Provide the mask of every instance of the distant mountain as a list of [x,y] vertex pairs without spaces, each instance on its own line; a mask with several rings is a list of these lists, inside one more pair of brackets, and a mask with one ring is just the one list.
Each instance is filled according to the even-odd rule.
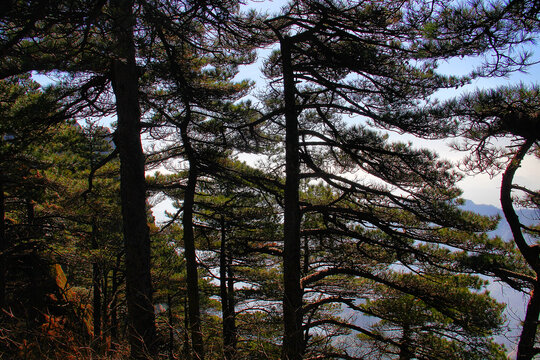
[[[480,214],[481,215],[490,216],[494,216],[498,215],[501,219],[496,230],[489,233],[493,236],[498,236],[505,240],[511,240],[513,237],[509,225],[504,216],[502,209],[495,206],[490,205],[476,204],[472,201],[466,199],[466,203],[462,207],[462,209]],[[521,221],[526,225],[531,225],[539,221],[540,215],[537,210],[525,209],[519,209],[516,211]]]

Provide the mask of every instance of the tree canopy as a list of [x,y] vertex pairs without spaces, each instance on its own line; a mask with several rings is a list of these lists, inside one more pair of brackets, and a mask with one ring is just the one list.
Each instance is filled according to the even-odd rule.
[[[538,190],[521,186],[514,175],[525,157],[538,157],[538,89],[524,86],[487,90],[439,102],[438,91],[460,88],[476,79],[498,77],[526,69],[535,60],[528,47],[538,35],[538,7],[530,1],[472,2],[423,1],[291,1],[275,12],[261,13],[238,1],[16,1],[1,5],[0,26],[0,283],[2,357],[53,358],[213,359],[503,359],[509,350],[493,339],[505,330],[504,306],[490,295],[486,286],[497,280],[530,296],[517,351],[518,359],[532,359],[538,352],[536,328],[540,312],[538,225],[525,225],[516,207],[538,208]],[[503,173],[500,202],[514,241],[489,236],[499,220],[463,210],[459,180],[473,172]],[[391,132],[431,139],[458,139],[454,146],[468,155],[457,168],[432,149],[393,139]],[[261,66],[266,86],[255,88],[253,79],[241,79],[243,66],[253,64],[263,49],[270,49]],[[479,59],[466,75],[447,75],[438,69],[444,61],[463,62]],[[163,198],[173,202],[166,221],[155,223],[150,206]],[[33,80],[35,75],[48,76],[53,83],[42,86]],[[248,163],[238,160],[247,154],[257,159]]]

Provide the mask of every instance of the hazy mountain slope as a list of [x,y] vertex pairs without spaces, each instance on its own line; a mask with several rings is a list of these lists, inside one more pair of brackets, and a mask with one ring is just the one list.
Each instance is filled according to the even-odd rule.
[[[490,216],[494,216],[498,215],[501,219],[500,223],[496,230],[489,233],[494,236],[498,236],[506,240],[511,240],[513,237],[509,226],[501,209],[491,205],[476,204],[468,199],[462,209],[470,211],[483,215]],[[535,210],[525,209],[521,209],[516,212],[524,225],[530,225],[538,221],[540,214]]]

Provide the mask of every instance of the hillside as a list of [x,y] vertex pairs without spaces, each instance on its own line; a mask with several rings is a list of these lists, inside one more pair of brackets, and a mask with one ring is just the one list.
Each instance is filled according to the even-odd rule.
[[[491,205],[476,204],[468,199],[463,207],[463,209],[487,216],[499,216],[501,219],[499,225],[496,230],[489,233],[494,236],[498,236],[506,240],[512,239],[512,234],[509,226],[503,215],[502,209]],[[517,213],[523,223],[529,226],[540,219],[540,214],[536,210],[524,209],[520,209]]]

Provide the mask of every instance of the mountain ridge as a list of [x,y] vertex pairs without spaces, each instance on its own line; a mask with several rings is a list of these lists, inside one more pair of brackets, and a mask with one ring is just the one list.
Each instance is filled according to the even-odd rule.
[[[465,204],[460,208],[463,210],[474,212],[481,215],[488,216],[500,216],[500,221],[496,229],[488,233],[492,236],[498,236],[504,240],[512,240],[513,236],[509,225],[504,216],[502,209],[493,205],[477,204],[470,200],[465,200]],[[538,221],[539,215],[536,210],[530,209],[517,209],[516,212],[519,217],[521,222],[525,225],[531,225]]]

